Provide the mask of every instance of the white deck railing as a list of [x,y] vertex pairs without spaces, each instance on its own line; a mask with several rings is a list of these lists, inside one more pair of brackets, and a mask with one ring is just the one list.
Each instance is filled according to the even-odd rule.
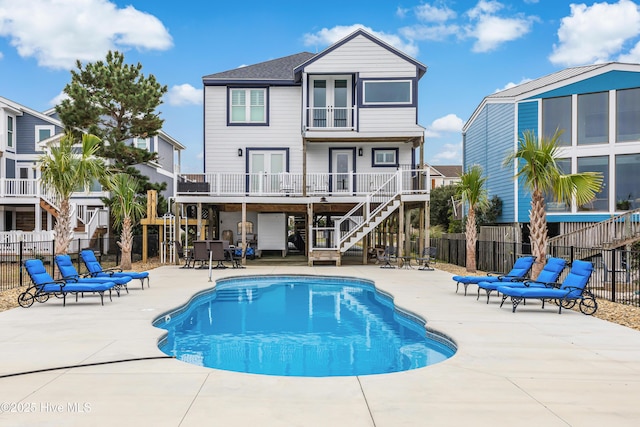
[[[177,189],[178,195],[240,196],[256,197],[273,196],[342,196],[346,197],[365,196],[377,190],[386,183],[393,186],[387,192],[405,194],[424,194],[428,192],[429,185],[428,171],[407,169],[389,173],[308,173],[305,180],[302,173],[259,173],[255,174],[237,173],[180,174]],[[398,174],[400,179],[390,180]]]

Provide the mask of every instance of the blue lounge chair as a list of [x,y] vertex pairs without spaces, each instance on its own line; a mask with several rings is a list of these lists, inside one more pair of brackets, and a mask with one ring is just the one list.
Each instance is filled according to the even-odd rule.
[[482,282],[478,283],[478,300],[479,298],[481,289],[485,290],[487,298],[487,305],[489,302],[490,294],[500,286],[519,287],[544,287],[544,284],[549,283],[555,283],[566,266],[566,261],[561,258],[549,257],[543,269],[535,280],[514,279],[510,279],[494,282]]
[[118,268],[112,268],[104,270],[95,256],[94,252],[91,250],[82,250],[80,255],[82,260],[91,276],[92,277],[106,277],[110,278],[115,277],[129,277],[132,279],[138,279],[141,281],[142,289],[144,289],[144,282],[146,278],[148,288],[149,286],[149,272],[125,272]]
[[559,307],[559,315],[562,308],[572,308],[579,300],[579,308],[582,313],[587,315],[591,315],[595,313],[597,309],[597,303],[593,294],[589,291],[585,289],[589,281],[593,271],[593,266],[591,262],[577,260],[572,263],[570,272],[561,284],[557,283],[549,283],[542,287],[524,287],[518,288],[506,286],[498,286],[497,291],[503,294],[502,306],[507,297],[511,297],[513,307],[512,311],[515,312],[518,305],[522,300],[529,299],[538,299],[542,301],[542,309],[546,300],[555,300]]
[[464,286],[465,296],[467,295],[467,287],[471,284],[477,284],[481,282],[494,282],[513,279],[521,279],[526,277],[534,263],[535,257],[531,256],[524,256],[517,259],[512,269],[507,273],[489,273],[484,276],[453,276],[452,280],[456,281],[456,293],[458,292],[458,288],[461,283]]
[[99,293],[101,300],[101,304],[104,305],[104,292],[109,291],[109,296],[111,300],[111,290],[116,284],[113,282],[104,282],[100,283],[86,282],[81,279],[69,280],[54,280],[46,270],[41,260],[37,259],[29,259],[24,262],[24,266],[30,278],[32,283],[25,292],[21,293],[18,297],[18,301],[19,305],[26,308],[31,306],[34,300],[43,303],[47,301],[51,295],[58,297],[62,297],[64,307],[66,304],[66,295],[70,293],[76,295],[76,302],[80,293]]
[[116,290],[118,296],[120,296],[120,289],[124,288],[128,294],[127,283],[133,279],[129,276],[119,277],[86,277],[80,276],[73,264],[70,255],[55,255],[55,262],[61,275],[63,280],[72,280],[81,279],[85,283],[100,283],[112,281],[117,285],[113,288]]

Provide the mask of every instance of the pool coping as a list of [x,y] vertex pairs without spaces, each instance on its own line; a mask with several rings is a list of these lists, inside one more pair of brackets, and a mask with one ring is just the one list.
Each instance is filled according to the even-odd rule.
[[[171,359],[150,359],[162,355],[156,344],[165,331],[152,327],[152,320],[212,286],[205,270],[189,270],[167,265],[151,272],[151,288],[135,289],[101,307],[95,297],[87,296],[78,303],[69,300],[67,307],[55,300],[26,309],[19,308],[0,313],[0,339],[4,345],[0,357],[0,375],[48,368],[139,358],[138,362],[112,363],[0,378],[0,401],[13,404],[14,412],[0,411],[0,424],[21,425],[49,424],[64,425],[128,425],[136,419],[140,424],[167,426],[225,425],[304,426],[346,425],[351,426],[456,425],[492,426],[497,424],[567,426],[635,425],[640,417],[636,396],[640,395],[640,332],[566,309],[560,316],[552,306],[544,310],[534,301],[511,313],[511,307],[499,308],[499,299],[477,301],[472,291],[467,297],[456,293],[452,275],[443,271],[387,270],[369,266],[320,267],[250,266],[245,270],[217,270],[215,278],[255,274],[304,274],[351,276],[374,280],[376,287],[393,296],[394,304],[425,319],[429,328],[449,335],[459,347],[454,357],[425,368],[390,374],[323,378],[280,377],[227,372],[190,365]],[[87,403],[90,411],[78,411]]]

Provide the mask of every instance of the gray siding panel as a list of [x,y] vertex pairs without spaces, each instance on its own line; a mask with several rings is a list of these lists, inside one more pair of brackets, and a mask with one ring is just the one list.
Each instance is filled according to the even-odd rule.
[[472,165],[477,164],[481,166],[485,175],[487,175],[487,186],[489,197],[499,196],[503,203],[503,214],[498,218],[498,222],[513,222],[514,214],[513,174],[511,168],[503,167],[502,162],[508,152],[513,149],[514,121],[514,104],[486,104],[476,117],[474,121],[467,130],[465,138],[464,155],[464,167],[465,171]]
[[134,167],[138,170],[144,175],[148,177],[151,183],[166,183],[167,185],[166,190],[160,193],[166,198],[173,196],[173,179],[170,177],[160,173],[155,168],[145,165],[135,165]]
[[173,174],[174,168],[174,152],[173,145],[171,144],[160,136],[157,136],[157,144],[158,162],[162,167],[165,170]]
[[[526,130],[533,130],[537,136],[538,130],[538,109],[539,103],[536,101],[532,101],[528,102],[521,102],[518,106],[518,134],[520,139]],[[531,198],[530,193],[524,189],[521,180],[519,180],[518,189],[518,205],[517,222],[529,223],[529,214]]]
[[[26,113],[24,115],[16,118],[16,146],[17,154],[41,154],[42,152],[36,150],[36,139],[35,126],[51,126],[52,123]],[[62,128],[54,125],[54,133],[62,132]]]

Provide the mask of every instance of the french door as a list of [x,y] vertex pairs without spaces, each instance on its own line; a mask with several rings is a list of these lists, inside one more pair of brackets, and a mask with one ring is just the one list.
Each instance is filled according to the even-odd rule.
[[351,126],[351,110],[350,106],[351,94],[351,78],[348,76],[312,77],[311,82],[312,89],[311,94],[311,103],[312,107],[311,122],[311,127],[328,128],[346,128]]
[[249,149],[249,186],[249,192],[254,193],[275,193],[279,192],[281,174],[285,172],[286,160],[286,150],[255,150]]

